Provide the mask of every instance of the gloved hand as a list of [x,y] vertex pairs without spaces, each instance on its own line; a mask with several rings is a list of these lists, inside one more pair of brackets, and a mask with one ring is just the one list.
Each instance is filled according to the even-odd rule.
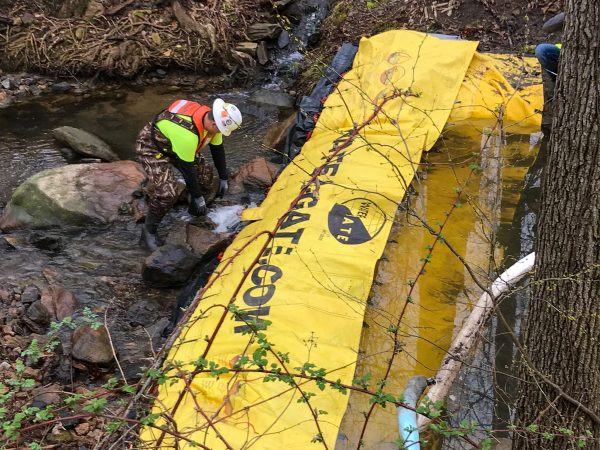
[[188,211],[191,215],[197,216],[201,216],[207,214],[207,209],[204,197],[202,196],[191,199]]
[[217,197],[223,197],[226,192],[227,192],[228,188],[228,181],[226,180],[220,180],[219,185]]

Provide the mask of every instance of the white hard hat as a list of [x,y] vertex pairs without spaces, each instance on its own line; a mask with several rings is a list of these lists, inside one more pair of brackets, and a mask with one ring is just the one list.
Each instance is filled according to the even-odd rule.
[[228,136],[242,124],[242,116],[240,110],[234,105],[223,101],[223,100],[219,98],[214,101],[212,109],[215,122],[219,130],[224,136]]

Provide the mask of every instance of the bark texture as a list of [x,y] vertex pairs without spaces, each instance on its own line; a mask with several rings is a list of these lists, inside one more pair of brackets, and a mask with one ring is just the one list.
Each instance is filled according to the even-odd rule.
[[[516,432],[512,450],[529,449],[575,449],[580,436],[585,439],[585,449],[600,449],[600,347],[600,129],[600,2],[596,0],[566,0],[566,23],[556,96],[556,110],[543,182],[536,254],[537,267],[524,344],[526,353],[520,373],[517,413],[519,431],[534,423],[529,432]],[[556,436],[551,440],[543,436],[544,431]],[[574,431],[574,436],[569,437],[565,429]]]

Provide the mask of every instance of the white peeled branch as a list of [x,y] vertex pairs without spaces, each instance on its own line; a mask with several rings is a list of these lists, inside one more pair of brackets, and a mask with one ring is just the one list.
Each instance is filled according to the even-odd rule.
[[[426,396],[433,402],[445,400],[448,395],[449,391],[461,368],[469,356],[471,349],[477,341],[480,331],[493,309],[495,300],[517,283],[533,268],[535,260],[535,253],[531,253],[517,262],[499,276],[493,283],[488,292],[483,293],[459,333],[454,340],[442,364],[435,377],[436,384],[429,389]],[[419,416],[418,421],[419,428],[423,428],[431,422],[426,416]]]

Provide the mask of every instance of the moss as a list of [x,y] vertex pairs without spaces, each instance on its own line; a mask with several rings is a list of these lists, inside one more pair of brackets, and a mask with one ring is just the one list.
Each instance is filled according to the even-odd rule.
[[328,26],[339,26],[347,19],[349,6],[346,2],[340,1],[334,6],[326,20]]

